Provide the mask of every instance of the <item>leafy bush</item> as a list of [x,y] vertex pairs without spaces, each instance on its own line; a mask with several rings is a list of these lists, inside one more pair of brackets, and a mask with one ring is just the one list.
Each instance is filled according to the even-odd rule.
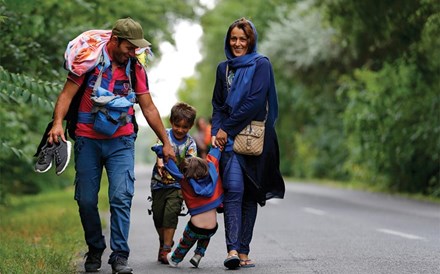
[[440,105],[438,91],[413,63],[408,63],[402,59],[392,64],[387,64],[378,72],[367,70],[356,70],[353,81],[349,83],[348,95],[350,102],[345,112],[344,120],[346,124],[347,134],[354,138],[357,144],[353,148],[360,147],[362,153],[352,153],[351,161],[355,164],[368,167],[369,171],[364,180],[375,180],[375,174],[383,174],[390,189],[398,191],[413,192],[421,191],[426,194],[440,195],[439,174],[439,160],[440,143],[438,138],[440,131],[438,112]]
[[0,133],[1,146],[0,147],[0,165],[2,177],[2,183],[0,186],[0,204],[5,202],[6,193],[10,192],[15,193],[37,193],[46,188],[65,186],[64,176],[57,178],[52,174],[37,176],[33,169],[33,165],[34,161],[32,157],[41,138],[43,133],[41,129],[45,128],[50,119],[56,96],[61,88],[60,84],[52,83],[34,79],[26,76],[7,72],[0,65],[0,118],[3,127]]

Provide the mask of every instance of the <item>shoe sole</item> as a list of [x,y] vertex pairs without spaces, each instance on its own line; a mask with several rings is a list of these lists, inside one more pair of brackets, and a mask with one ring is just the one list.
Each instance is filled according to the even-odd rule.
[[167,254],[167,260],[170,267],[177,268],[178,264],[179,263],[174,263],[176,262],[172,261],[172,258],[171,258],[173,254],[173,252],[171,252]]
[[48,171],[52,166],[52,162],[50,162],[49,166],[45,169],[44,170],[36,169],[35,168],[35,172],[42,173],[44,173]]
[[63,169],[55,173],[58,175],[60,175],[67,167],[69,163],[71,154],[71,143],[70,141],[66,141],[67,149],[67,158],[66,163],[63,168]]
[[96,269],[85,269],[85,272],[88,273],[96,272],[100,272],[100,268]]
[[112,274],[129,274],[133,273],[133,270],[129,271],[112,271]]
[[224,266],[229,269],[236,269],[240,267],[240,259],[238,257],[232,256],[234,257],[228,258],[224,261]]

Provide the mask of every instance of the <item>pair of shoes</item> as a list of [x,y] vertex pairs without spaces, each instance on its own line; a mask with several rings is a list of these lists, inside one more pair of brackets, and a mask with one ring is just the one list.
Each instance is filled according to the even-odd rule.
[[199,264],[202,257],[201,255],[197,254],[195,254],[190,260],[190,262],[193,266],[197,268]]
[[52,166],[52,162],[55,162],[56,174],[59,175],[66,169],[70,160],[71,150],[71,142],[69,141],[64,142],[60,138],[58,143],[55,142],[51,144],[47,143],[43,146],[38,157],[37,161],[35,165],[35,171],[39,173],[43,173],[48,171]]
[[224,262],[224,266],[229,269],[236,269],[240,267],[240,260],[238,256],[239,255],[231,255],[226,258]]
[[168,264],[172,267],[176,268],[178,265],[178,263],[172,260],[173,252],[171,252],[166,255],[166,256]]
[[96,251],[88,250],[90,251],[85,254],[86,260],[84,266],[86,272],[97,272],[100,270],[101,266],[101,258],[103,251]]
[[241,258],[240,263],[240,267],[245,268],[255,267],[255,264],[251,261],[253,260],[248,259],[242,260]]
[[111,264],[113,274],[122,274],[133,273],[133,269],[132,268],[128,266],[128,262],[127,258],[121,257],[122,256],[117,256],[113,261]]

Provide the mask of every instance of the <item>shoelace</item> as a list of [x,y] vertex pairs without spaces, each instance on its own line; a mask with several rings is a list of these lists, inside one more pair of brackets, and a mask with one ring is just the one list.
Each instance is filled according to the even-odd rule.
[[61,162],[61,159],[60,154],[58,150],[55,150],[55,154],[56,160],[55,158],[56,162]]
[[38,163],[41,164],[46,162],[46,157],[47,159],[48,153],[46,151],[42,151],[41,154],[38,159]]

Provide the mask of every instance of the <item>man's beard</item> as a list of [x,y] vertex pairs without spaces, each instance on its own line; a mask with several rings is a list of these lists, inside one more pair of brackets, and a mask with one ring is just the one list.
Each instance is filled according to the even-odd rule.
[[[117,52],[115,52],[114,59],[113,57],[115,63],[119,66],[122,66],[127,64],[128,62],[128,57],[127,59],[124,53],[123,54],[119,47],[118,48]],[[126,61],[121,61],[124,60]]]

